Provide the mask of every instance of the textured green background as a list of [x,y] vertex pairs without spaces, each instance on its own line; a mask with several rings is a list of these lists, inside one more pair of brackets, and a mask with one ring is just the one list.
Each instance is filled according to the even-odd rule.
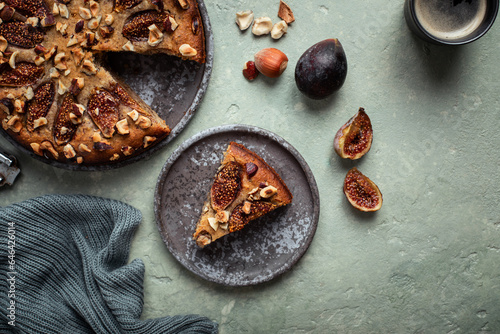
[[[133,242],[131,258],[142,258],[146,265],[144,318],[190,313],[203,314],[219,322],[221,333],[389,333],[500,333],[500,174],[499,88],[500,22],[481,40],[462,47],[440,47],[421,42],[408,31],[403,16],[403,1],[304,1],[288,0],[297,18],[286,36],[278,41],[241,32],[234,23],[235,12],[251,8],[257,16],[269,16],[277,22],[278,1],[229,1],[213,0],[206,3],[213,28],[215,47],[214,69],[207,93],[200,107],[184,131],[165,148],[149,159],[114,171],[83,173],[61,170],[33,160],[17,151],[1,137],[0,145],[18,156],[23,172],[14,187],[0,190],[0,205],[5,205],[39,195],[51,193],[84,193],[122,200],[140,209],[145,216]],[[184,269],[170,254],[158,235],[153,212],[153,195],[158,174],[169,155],[186,139],[206,128],[233,123],[255,125],[275,132],[293,145],[309,163],[318,183],[321,200],[321,212],[318,229],[310,249],[292,270],[269,283],[247,288],[228,288],[204,281]],[[299,93],[294,82],[294,67],[302,52],[316,42],[333,37],[339,38],[347,54],[349,69],[345,85],[338,93],[324,101],[308,100]],[[342,161],[332,149],[334,134],[361,106],[365,107],[372,120],[375,137],[371,151],[358,162]],[[384,196],[384,205],[377,214],[358,213],[348,204],[342,192],[342,183],[346,172],[354,165],[378,184]],[[242,65],[263,47],[277,47],[289,55],[289,68],[276,80],[260,77],[250,84],[241,75]]]

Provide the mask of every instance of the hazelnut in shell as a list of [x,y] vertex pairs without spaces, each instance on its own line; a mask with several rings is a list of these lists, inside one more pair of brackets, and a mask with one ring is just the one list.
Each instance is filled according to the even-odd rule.
[[279,77],[283,73],[286,68],[288,63],[288,59],[286,55],[281,51],[277,49],[273,48],[265,48],[256,53],[254,57],[256,67],[259,72],[268,77],[273,78]]

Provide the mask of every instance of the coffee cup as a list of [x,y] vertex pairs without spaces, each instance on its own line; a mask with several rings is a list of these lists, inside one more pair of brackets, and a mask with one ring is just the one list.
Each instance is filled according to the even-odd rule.
[[499,0],[405,0],[404,13],[406,21],[410,29],[419,37],[424,40],[435,44],[444,45],[460,45],[472,42],[480,38],[488,31],[495,21],[499,8]]

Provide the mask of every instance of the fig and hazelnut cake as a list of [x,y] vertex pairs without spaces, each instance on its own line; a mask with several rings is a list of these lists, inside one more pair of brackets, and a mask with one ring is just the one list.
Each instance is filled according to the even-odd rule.
[[15,140],[38,155],[65,163],[92,165],[121,161],[138,154],[151,147],[170,133],[170,128],[146,103],[119,78],[106,69],[103,56],[107,52],[132,52],[144,54],[166,54],[201,63],[205,62],[205,38],[201,15],[196,0],[0,0],[0,121],[4,130]]
[[199,247],[203,247],[228,234],[240,230],[252,221],[280,207],[290,204],[293,197],[287,186],[278,173],[261,158],[258,154],[235,142],[230,142],[213,182],[207,199],[204,203],[193,237]]

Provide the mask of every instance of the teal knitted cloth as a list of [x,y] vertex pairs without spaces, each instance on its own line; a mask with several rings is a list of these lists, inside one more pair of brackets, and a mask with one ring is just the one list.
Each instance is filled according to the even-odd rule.
[[143,283],[145,268],[143,262],[137,259],[127,264],[131,239],[142,217],[140,211],[126,204],[113,200],[81,195],[66,196],[60,195],[48,195],[0,209],[0,277],[1,281],[0,312],[0,333],[107,333],[218,333],[217,324],[205,318],[193,315],[164,317],[158,319],[140,320],[143,304]]

